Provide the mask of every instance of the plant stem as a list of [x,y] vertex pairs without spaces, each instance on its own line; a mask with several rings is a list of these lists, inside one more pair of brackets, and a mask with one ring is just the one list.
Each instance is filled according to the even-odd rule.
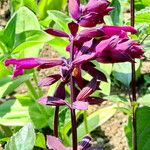
[[28,80],[25,82],[28,88],[32,95],[33,95],[34,99],[38,99],[39,98],[37,93],[34,87],[33,87],[31,82],[29,81],[31,80]]
[[39,87],[38,82],[35,71],[33,74],[33,80],[34,80],[37,87],[39,93],[39,97],[42,97],[43,96],[43,92],[41,88]]
[[90,133],[88,132],[88,128],[87,115],[87,111],[84,111],[83,116],[84,114],[84,123],[86,134]]
[[[132,119],[132,140],[133,150],[137,150],[137,123],[136,116],[136,112],[137,108],[136,110],[135,107],[134,102],[136,102],[136,76],[135,67],[135,63],[130,64],[132,65],[132,102],[131,100],[132,106],[132,111],[133,109],[132,114],[133,112],[132,116],[133,114]],[[130,0],[131,10],[131,26],[133,26],[134,28],[135,22],[135,9],[134,0]]]
[[[71,115],[72,129],[72,136],[73,150],[77,150],[77,125],[76,118],[75,109],[71,109]],[[71,97],[71,101],[72,105],[74,101],[75,103],[76,98],[75,97],[75,81],[73,75],[71,75],[70,83]],[[72,41],[71,49],[71,53],[70,58],[71,56],[71,63],[74,59],[74,42]]]
[[58,137],[58,124],[59,118],[58,120],[59,112],[59,106],[56,106],[55,109],[54,122],[54,136],[57,137]]

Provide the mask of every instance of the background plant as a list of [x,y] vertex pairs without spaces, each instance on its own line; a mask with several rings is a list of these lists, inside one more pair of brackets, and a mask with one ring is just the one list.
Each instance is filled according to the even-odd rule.
[[[135,1],[135,5],[137,13],[136,14],[136,27],[141,32],[135,36],[134,34],[133,38],[138,39],[145,45],[145,47],[147,59],[149,59],[148,49],[149,45],[149,25],[148,10],[149,5],[146,1],[142,0],[144,1]],[[131,71],[130,64],[129,66],[127,62],[123,64],[118,64],[112,65],[114,66],[108,65],[96,64],[101,66],[101,69],[106,70],[104,71],[109,73],[110,75],[112,71],[111,79],[112,81],[112,75],[113,75],[114,82],[112,84],[118,85],[118,84],[122,83],[122,88],[124,85],[124,87],[128,92],[128,88],[131,81]],[[112,20],[116,19],[113,21],[110,20],[108,16],[106,19],[107,23],[111,25],[113,23],[112,22],[116,23],[117,21],[115,20],[119,20],[119,23],[117,23],[118,25],[129,24],[129,20],[123,20],[123,19],[122,15],[127,14],[129,13],[122,13],[129,9],[129,5],[128,1],[123,1],[125,2],[119,1],[112,1],[112,6],[114,6],[118,8],[113,11],[112,16]],[[141,105],[143,106],[144,105],[149,106],[148,100],[149,98],[149,91],[147,87],[149,86],[149,74],[143,75],[141,75],[140,71],[142,62],[138,62],[136,67],[137,69],[137,76],[140,82],[141,78],[144,84],[145,84],[145,88],[144,92],[140,93],[140,96],[138,100]],[[60,43],[58,39],[53,37],[52,42],[48,42],[58,50],[62,47],[67,44],[67,40],[61,40],[61,42]],[[107,83],[103,83],[101,84],[102,88],[102,93],[107,94],[109,95],[110,91],[110,88],[111,82],[108,78],[109,82]],[[124,98],[120,97],[113,95],[108,97],[110,98],[109,99],[116,102],[121,101],[121,103],[124,103],[125,98],[126,99],[124,95],[122,95],[123,97]],[[130,114],[130,107],[127,106],[129,105],[125,105],[125,107],[119,107],[118,110],[120,110],[129,114]],[[32,97],[31,99],[27,94],[24,98],[24,96],[20,96],[21,101],[23,101],[24,105],[28,105],[26,104],[25,104],[27,100],[32,101]],[[146,117],[147,116],[149,115],[145,112],[150,108],[146,107],[141,107],[139,111],[140,113],[144,113]],[[63,23],[59,23],[59,19],[55,20],[55,21],[57,25],[56,26],[60,29],[61,29],[58,25],[62,24],[61,28],[63,26]],[[129,124],[126,131],[127,131],[128,136],[129,134],[131,129]],[[148,143],[148,139],[146,137],[146,141],[144,138],[140,138],[140,142],[142,139]],[[146,126],[146,122],[144,120],[142,128]],[[131,147],[131,141],[129,137],[129,143]],[[9,74],[11,74],[10,70],[5,69],[7,70]],[[146,128],[142,129],[142,130],[146,131]],[[141,148],[142,150],[143,146],[141,143]],[[59,43],[64,44],[64,45],[57,44]],[[118,13],[119,15],[121,17],[118,17]],[[143,21],[143,18],[147,18],[145,19]],[[144,76],[144,80],[142,79]],[[57,14],[56,16],[58,17],[59,18]],[[4,81],[3,84],[1,85],[4,85]],[[143,94],[147,93],[146,94],[146,95]],[[137,133],[140,134],[140,132]],[[3,89],[5,88],[0,88]],[[147,125],[148,127],[148,122]]]

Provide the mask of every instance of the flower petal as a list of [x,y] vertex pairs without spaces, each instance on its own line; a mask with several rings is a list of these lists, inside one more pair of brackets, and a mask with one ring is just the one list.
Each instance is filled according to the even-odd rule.
[[51,35],[61,37],[65,37],[69,38],[69,35],[66,33],[62,31],[51,28],[49,28],[44,31]]
[[89,1],[85,7],[83,11],[84,13],[87,12],[85,13],[92,12],[93,12],[105,15],[107,10],[107,8],[109,5],[111,3],[106,0],[89,0]]
[[68,26],[72,35],[75,36],[76,36],[76,35],[78,31],[79,25],[74,22],[72,22],[68,24]]
[[98,87],[97,82],[97,78],[93,78],[87,85],[88,86],[86,86],[81,90],[76,99],[78,101],[85,101],[85,99],[91,95],[96,89]]
[[38,63],[40,64],[38,68],[41,69],[52,68],[53,67],[62,65],[64,63],[63,59],[59,58],[47,59],[49,58],[40,58],[42,59],[38,59]]
[[69,8],[70,15],[71,15],[73,19],[78,20],[80,16],[80,0],[69,0],[68,6]]
[[92,140],[91,136],[88,135],[86,136],[80,141],[79,146],[81,146],[81,149],[84,150],[85,150],[91,146],[91,142]]
[[[104,33],[110,37],[114,35],[117,35],[123,38],[126,37],[127,37],[127,33],[126,32],[137,33],[137,31],[134,27],[130,26],[103,26],[101,29]],[[124,32],[122,32],[123,30]]]
[[23,58],[21,59],[8,59],[5,61],[5,65],[7,66],[10,65],[16,65],[23,69],[31,69],[38,66],[40,64],[38,62],[39,58]]
[[76,43],[77,41],[82,43],[90,40],[95,37],[100,37],[104,35],[104,33],[101,29],[97,27],[93,27],[93,28],[83,30],[80,32],[79,33],[75,38]]
[[74,65],[79,65],[87,62],[91,60],[95,57],[95,53],[91,53],[87,54],[84,54],[80,56],[75,58],[75,60],[71,63]]
[[12,78],[14,79],[16,77],[24,74],[24,70],[22,69],[18,66],[16,66],[13,73],[13,77]]
[[54,74],[56,75],[52,75],[48,77],[44,78],[39,82],[39,86],[49,86],[58,81],[61,77],[59,74]]
[[117,36],[112,36],[111,38],[104,40],[103,40],[98,44],[97,45],[95,48],[97,58],[98,57],[100,57],[101,56],[103,52],[107,54],[108,55],[110,55],[108,52],[112,50],[112,49],[116,47],[119,41],[119,37]]
[[96,77],[98,78],[96,79],[100,79],[99,80],[107,82],[107,79],[105,74],[97,69],[93,67],[92,63],[88,62],[89,63],[86,63],[82,65],[82,69],[89,73],[91,76]]
[[48,135],[47,138],[47,145],[49,149],[60,150],[67,150],[67,149],[62,143],[59,139],[53,136]]
[[104,16],[96,13],[90,13],[84,16],[82,16],[82,17],[78,22],[80,26],[87,27],[95,27],[97,24],[104,23],[103,17]]
[[73,109],[82,110],[87,110],[88,108],[88,102],[79,101],[75,101],[74,103],[73,101]]
[[46,96],[41,98],[38,100],[39,103],[47,105],[58,106],[66,105],[65,101],[59,98],[50,96]]
[[55,92],[54,97],[59,97],[57,98],[65,99],[66,95],[65,87],[65,83],[63,82],[61,82],[57,88]]

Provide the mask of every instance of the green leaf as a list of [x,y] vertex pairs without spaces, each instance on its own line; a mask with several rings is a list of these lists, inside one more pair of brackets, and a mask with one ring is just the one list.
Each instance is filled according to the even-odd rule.
[[49,10],[48,13],[49,17],[56,23],[59,29],[69,33],[68,24],[68,23],[72,21],[72,19],[70,17],[63,13],[59,11],[55,10]]
[[65,48],[69,43],[68,39],[64,39],[56,37],[54,39],[48,42],[50,45],[51,46],[55,49],[53,50],[56,50],[61,56],[65,57],[69,57],[69,52],[67,52]]
[[36,137],[35,146],[45,149],[46,149],[46,145],[45,138],[43,133],[38,132],[36,135]]
[[[5,82],[6,80],[5,84],[1,84],[0,85],[0,92],[1,90],[0,94],[0,98],[1,98],[11,93],[20,85],[31,78],[30,77],[29,75],[22,75],[24,76],[20,76],[15,79],[14,80],[10,78],[6,78]],[[1,83],[1,80],[0,82]]]
[[135,22],[138,23],[150,23],[150,16],[149,18],[150,14],[150,7],[147,7],[137,12],[135,16]]
[[35,103],[35,101],[32,97],[32,96],[25,94],[18,94],[17,96],[16,94],[16,99],[20,102],[22,106],[30,106]]
[[[127,62],[123,62],[125,63],[118,63],[114,64],[113,69],[113,76],[122,83],[126,86],[128,87],[130,85],[131,81],[131,63]],[[135,63],[136,68],[136,72],[140,66],[140,60],[136,60],[136,65]]]
[[112,19],[113,24],[116,25],[120,25],[120,19],[121,21],[120,15],[121,9],[121,5],[119,0],[112,0],[111,3],[111,5],[109,6],[114,7],[114,11],[113,9],[110,14]]
[[110,78],[107,78],[107,81],[109,82],[105,82],[101,81],[100,88],[100,90],[101,88],[100,93],[102,93],[106,95],[110,95],[111,87],[111,82]]
[[7,24],[4,31],[4,36],[3,40],[4,42],[7,46],[8,47],[12,49],[14,45],[15,41],[15,38],[16,34],[30,30],[40,30],[40,26],[36,17],[33,12],[29,10],[29,9],[25,7],[21,7],[12,17]]
[[149,106],[150,108],[150,94],[147,94],[139,98],[137,102],[142,105],[145,106]]
[[33,104],[33,105],[29,107],[29,111],[30,117],[35,127],[36,128],[40,129],[41,128],[47,127],[48,126],[52,128],[53,122],[53,117],[54,111],[52,107],[39,104],[40,103],[37,103]]
[[17,133],[11,137],[10,141],[6,144],[5,149],[6,150],[32,150],[34,146],[36,136],[35,133],[34,129],[32,125],[33,124],[28,124],[26,125],[22,128]]
[[56,1],[50,0],[40,0],[39,5],[39,16],[40,20],[45,18],[46,16],[47,18],[47,11],[50,10],[60,10],[64,9],[67,3],[67,0],[56,0],[58,1],[54,0]]
[[31,31],[26,31],[16,35],[16,40],[13,52],[14,54],[20,52],[18,57],[20,58],[29,57],[38,57],[39,55],[40,50],[43,48],[44,43],[45,43],[53,39],[53,37],[46,33],[42,31],[38,30],[29,30]]
[[135,8],[138,10],[140,10],[146,7],[146,6],[150,6],[149,0],[135,0]]
[[114,102],[128,102],[127,98],[122,96],[116,95],[112,95],[105,97],[107,100]]
[[[108,120],[116,113],[116,109],[113,108],[117,106],[115,105],[112,106],[103,108],[96,111],[87,117],[87,121],[88,127],[89,132],[93,131],[95,129],[99,126],[106,122]],[[78,141],[79,141],[87,134],[85,130],[84,129],[84,123],[85,122],[81,123],[77,129],[78,133]],[[70,137],[71,139],[71,136]]]
[[11,3],[11,12],[13,13],[19,9],[20,7],[25,6],[32,10],[33,12],[37,13],[38,8],[37,4],[35,0],[12,0],[10,1]]
[[[4,66],[4,65],[1,61],[0,63],[0,79],[5,77],[11,74],[10,73],[10,72],[6,66]],[[0,85],[1,87],[1,83]]]
[[15,41],[14,49],[15,48],[18,46],[20,46],[20,45],[25,43],[30,45],[31,44],[27,42],[31,42],[44,43],[45,43],[51,40],[52,39],[54,38],[52,36],[48,34],[43,31],[37,30],[32,29],[32,30],[22,32],[18,34],[16,34]]
[[28,111],[28,107],[25,107],[20,104],[18,100],[10,100],[0,105],[0,125],[9,126],[22,126],[30,122],[30,117]]
[[[142,107],[138,109],[137,114],[137,140],[138,150],[149,150],[150,144],[150,118],[149,120],[150,116],[150,107]],[[128,123],[128,124],[125,128],[125,133],[127,137],[130,150],[132,150],[132,123],[131,125],[132,121],[130,117]]]

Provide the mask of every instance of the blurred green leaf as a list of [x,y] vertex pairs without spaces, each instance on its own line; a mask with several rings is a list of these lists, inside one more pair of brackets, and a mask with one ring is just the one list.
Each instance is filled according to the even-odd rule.
[[5,150],[32,150],[34,146],[36,136],[35,133],[34,129],[32,125],[33,124],[28,124],[26,125],[22,128],[18,131],[20,132],[18,132],[10,138],[9,142],[7,144],[6,143]]
[[39,12],[39,16],[40,20],[45,19],[43,18],[47,17],[47,11],[50,10],[61,10],[65,8],[67,3],[67,0],[54,0],[56,1],[52,0],[40,0],[38,8]]
[[119,0],[112,0],[110,6],[115,8],[113,9],[115,10],[112,10],[110,14],[112,19],[113,24],[116,25],[120,25],[121,23],[120,12],[121,14],[121,5]]
[[1,98],[7,95],[12,93],[16,88],[24,82],[30,79],[30,76],[28,75],[22,75],[24,76],[20,76],[15,79],[14,80],[10,78],[5,78],[8,79],[4,81],[6,81],[4,85],[3,83],[4,82],[0,80],[0,92],[1,90],[0,94],[0,98]]
[[25,94],[18,94],[15,96],[18,101],[20,102],[22,106],[30,106],[35,103],[35,100],[31,97],[33,96],[31,96],[28,94],[29,95]]
[[144,106],[149,106],[150,108],[150,94],[147,94],[143,96],[138,99],[138,103]]
[[[9,75],[10,75],[10,73],[9,69],[5,66],[4,65],[1,61],[0,63],[0,79],[5,77]],[[0,85],[1,87],[1,83]]]
[[[149,120],[150,116],[150,107],[142,107],[138,109],[137,114],[137,140],[138,150],[149,150],[150,144],[150,118]],[[132,121],[130,116],[129,118],[128,124],[125,128],[125,133],[127,137],[128,143],[130,150],[132,150]]]
[[15,41],[16,41],[15,43],[13,52],[14,54],[20,52],[19,54],[19,58],[28,57],[38,57],[39,55],[39,53],[42,48],[44,44],[45,43],[52,40],[53,38],[53,37],[42,31],[38,30],[29,30],[31,31],[26,31],[16,35]]
[[49,126],[51,128],[53,128],[53,116],[54,112],[53,108],[48,106],[39,104],[40,103],[37,103],[33,104],[33,105],[29,107],[29,111],[30,117],[36,129],[37,128],[39,129],[42,128]]
[[33,12],[37,13],[38,8],[36,0],[13,0],[9,1],[11,2],[11,12],[13,13],[19,9],[20,7],[25,6],[32,10]]
[[35,146],[45,149],[46,149],[46,146],[45,137],[43,133],[38,132],[36,135],[36,137]]
[[34,42],[41,43],[51,41],[49,40],[53,39],[53,37],[45,32],[44,31],[36,30],[32,29],[32,30],[22,32],[16,35],[15,39],[15,43],[14,47],[16,47],[20,45],[20,44],[24,44],[24,42]]
[[4,38],[3,40],[4,42],[7,46],[8,47],[12,49],[14,45],[15,41],[15,38],[16,34],[30,30],[40,30],[40,26],[36,17],[34,13],[27,8],[25,7],[21,7],[12,17],[7,24],[4,31]]
[[148,6],[150,6],[150,4],[149,0],[135,0],[135,8],[138,10],[140,10]]
[[115,95],[112,95],[104,97],[109,101],[118,102],[128,102],[127,98],[123,96]]
[[69,43],[68,39],[64,39],[56,37],[54,39],[48,42],[48,44],[54,48],[54,50],[56,50],[61,56],[65,57],[69,57],[69,52],[67,52],[65,48],[66,48],[66,47]]
[[59,11],[55,10],[49,10],[48,13],[49,17],[53,20],[60,30],[64,31],[69,33],[68,24],[68,23],[72,21],[72,19],[70,17],[63,13]]
[[[114,64],[113,69],[113,73],[114,77],[126,86],[128,87],[130,85],[131,81],[131,63],[127,62],[123,62],[125,63],[118,63]],[[136,68],[136,72],[140,66],[140,60],[136,60],[136,65],[135,63]]]
[[150,14],[150,7],[147,7],[137,12],[135,16],[135,22],[138,23],[150,23],[150,16],[149,18]]
[[0,105],[0,125],[9,126],[22,126],[30,122],[30,117],[28,111],[28,107],[25,107],[20,104],[18,100],[10,100]]

